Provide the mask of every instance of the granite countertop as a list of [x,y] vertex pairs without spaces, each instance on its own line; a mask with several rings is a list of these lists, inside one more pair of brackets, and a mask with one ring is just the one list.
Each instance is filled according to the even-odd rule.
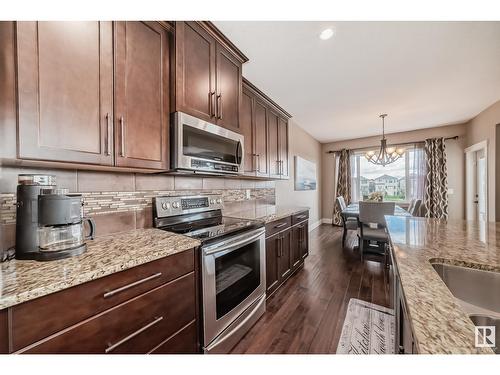
[[463,221],[447,221],[410,217],[386,216],[387,227],[392,245],[394,258],[400,279],[418,353],[441,354],[493,353],[490,348],[475,348],[474,325],[460,304],[451,293],[432,266],[431,263],[443,263],[491,271],[500,272],[500,223],[478,223]]
[[228,216],[232,217],[248,219],[263,221],[265,223],[269,223],[298,213],[304,211],[308,211],[311,209],[309,207],[281,206],[274,206],[261,208],[255,210],[238,212],[237,213],[229,214]]
[[0,264],[0,309],[2,309],[90,281],[152,261],[196,247],[200,245],[199,241],[188,237],[167,232],[157,229],[139,229],[103,237],[87,242],[89,249],[82,255],[61,260],[42,262],[13,260]]

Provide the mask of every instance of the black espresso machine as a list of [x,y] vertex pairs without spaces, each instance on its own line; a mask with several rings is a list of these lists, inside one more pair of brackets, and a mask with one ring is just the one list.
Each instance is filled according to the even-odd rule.
[[[94,238],[95,226],[93,219],[83,217],[83,202],[81,194],[69,194],[67,189],[57,188],[55,176],[39,174],[22,174],[18,176],[17,197],[16,240],[16,248],[15,255],[16,259],[45,261],[60,259],[81,254],[86,250],[85,240]],[[90,234],[84,235],[84,222],[89,222]]]

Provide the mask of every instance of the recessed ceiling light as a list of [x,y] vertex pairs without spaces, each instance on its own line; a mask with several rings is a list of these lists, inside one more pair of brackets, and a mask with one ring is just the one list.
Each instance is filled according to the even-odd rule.
[[323,40],[327,40],[331,38],[334,34],[334,30],[330,28],[327,28],[320,33],[319,37]]

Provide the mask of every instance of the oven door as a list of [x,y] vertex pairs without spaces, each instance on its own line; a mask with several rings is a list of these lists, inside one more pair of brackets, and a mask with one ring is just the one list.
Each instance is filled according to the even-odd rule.
[[218,243],[202,247],[203,264],[202,269],[204,330],[204,341],[206,347],[214,339],[260,297],[265,296],[265,228],[260,228],[249,232],[235,236]]
[[174,137],[175,141],[174,153],[173,157],[175,169],[181,169],[200,170],[209,172],[226,173],[241,173],[244,152],[243,147],[244,143],[244,139],[242,135],[216,125],[201,120],[181,112],[176,112],[175,117]]

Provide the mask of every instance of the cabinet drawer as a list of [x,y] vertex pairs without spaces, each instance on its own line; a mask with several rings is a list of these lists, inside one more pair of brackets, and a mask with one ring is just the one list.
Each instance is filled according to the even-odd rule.
[[87,320],[28,349],[24,352],[31,353],[146,353],[150,351],[175,332],[195,319],[195,284],[194,271],[167,284],[156,288]]
[[12,330],[13,350],[16,351],[72,325],[139,295],[156,287],[194,270],[194,250],[189,250],[136,267],[43,297],[12,307]]
[[287,218],[280,219],[266,224],[266,237],[268,237],[276,233],[284,230],[291,226],[291,217],[285,217]]
[[309,218],[309,211],[303,211],[301,212],[296,214],[292,216],[292,225],[294,225],[305,220]]
[[191,354],[198,353],[197,330],[196,323],[197,322],[193,321],[157,347],[150,354]]

